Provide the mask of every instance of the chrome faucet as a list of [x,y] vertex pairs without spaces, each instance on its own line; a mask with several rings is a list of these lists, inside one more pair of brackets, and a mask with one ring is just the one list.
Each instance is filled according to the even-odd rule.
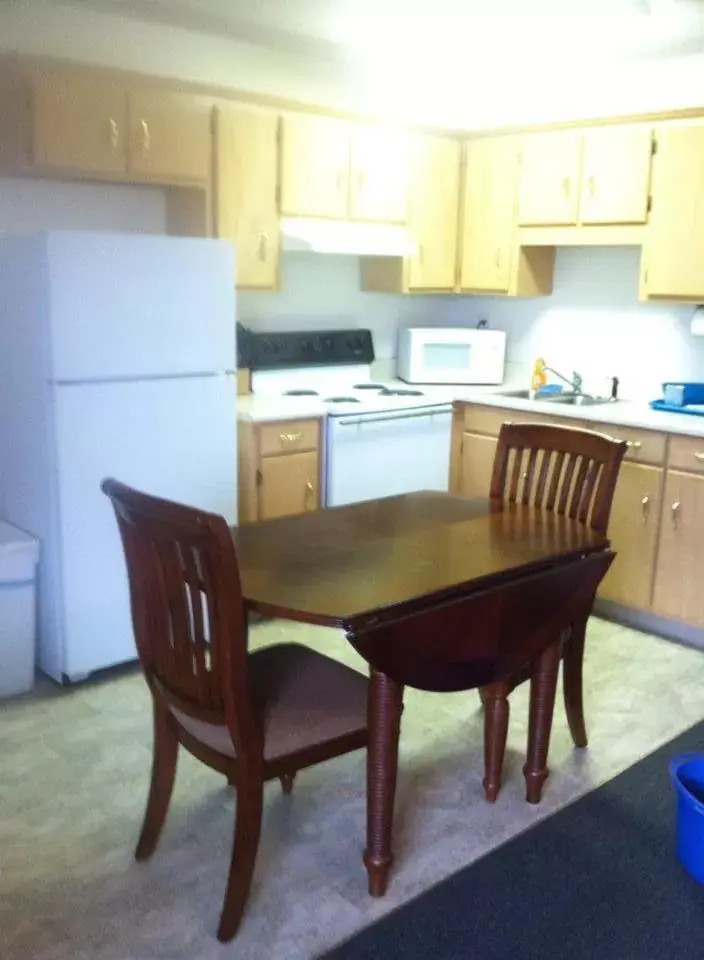
[[583,395],[583,378],[577,371],[573,371],[571,379],[565,376],[555,369],[546,365],[545,370],[555,375],[556,376],[570,387],[575,395]]

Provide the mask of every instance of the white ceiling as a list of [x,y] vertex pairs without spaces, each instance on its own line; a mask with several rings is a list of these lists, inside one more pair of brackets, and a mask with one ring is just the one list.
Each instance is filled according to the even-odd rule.
[[597,68],[602,60],[681,56],[704,52],[704,0],[530,0],[530,14],[525,13],[527,0],[62,0],[75,7],[98,9],[121,15],[252,42],[265,47],[312,56],[381,61],[412,60],[421,69],[431,66],[423,57],[432,49],[437,60],[445,57],[480,58],[484,63],[491,57],[534,62],[550,58],[572,62],[577,58]]

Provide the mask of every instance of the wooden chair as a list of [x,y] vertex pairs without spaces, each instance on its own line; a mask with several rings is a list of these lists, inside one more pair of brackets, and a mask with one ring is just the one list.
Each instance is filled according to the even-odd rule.
[[264,781],[279,777],[285,793],[290,793],[297,770],[367,746],[368,741],[366,716],[368,680],[356,671],[298,644],[281,644],[248,653],[246,616],[234,546],[224,518],[140,493],[110,478],[101,485],[115,509],[127,563],[133,623],[139,657],[153,701],[154,745],[151,786],[144,820],[136,851],[138,861],[152,856],[166,816],[174,782],[179,743],[207,765],[224,774],[237,791],[235,834],[226,891],[217,936],[222,942],[233,938],[239,926],[249,893],[260,836]]
[[[490,499],[527,504],[564,515],[590,525],[597,532],[606,534],[616,484],[627,443],[587,430],[527,423],[519,424],[504,423],[499,435],[490,488]],[[508,730],[510,692],[531,676],[531,665],[524,670],[483,688],[481,693],[484,709],[485,774],[483,783],[487,800],[495,801],[499,791]],[[586,627],[593,603],[593,596],[582,616],[574,622],[564,638],[562,649],[564,703],[571,735],[576,746],[586,747],[587,739],[583,707],[582,676]]]

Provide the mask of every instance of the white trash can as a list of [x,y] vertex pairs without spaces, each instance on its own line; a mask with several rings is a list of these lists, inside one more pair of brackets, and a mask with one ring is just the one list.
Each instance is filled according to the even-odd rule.
[[39,557],[39,540],[4,521],[0,521],[0,699],[29,691],[34,685],[36,646],[36,602],[35,593],[36,569]]

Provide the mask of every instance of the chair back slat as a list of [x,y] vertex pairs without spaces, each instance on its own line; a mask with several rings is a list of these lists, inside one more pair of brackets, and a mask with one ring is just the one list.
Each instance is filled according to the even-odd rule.
[[198,719],[228,726],[237,756],[243,756],[257,741],[247,678],[247,637],[245,612],[234,545],[227,524],[222,517],[141,493],[114,480],[105,480],[101,486],[113,504],[125,552],[137,651],[148,683],[154,695],[163,697],[174,707]]
[[591,526],[602,533],[606,532],[620,465],[627,448],[627,443],[591,431],[538,424],[516,424],[504,423],[500,432],[492,476],[490,496],[494,499],[521,503],[565,515]]

